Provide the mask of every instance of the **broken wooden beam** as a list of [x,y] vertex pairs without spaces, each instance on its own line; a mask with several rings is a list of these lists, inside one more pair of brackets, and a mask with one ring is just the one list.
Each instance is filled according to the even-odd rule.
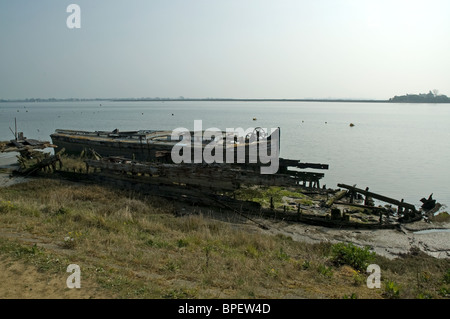
[[62,162],[60,157],[58,153],[57,155],[53,155],[48,157],[43,158],[42,160],[37,160],[39,161],[35,164],[25,169],[21,169],[17,172],[23,175],[28,176],[33,174],[40,170],[45,169],[52,167],[54,171],[55,169],[56,171],[56,164],[58,161],[61,169],[62,165]]
[[[415,206],[412,204],[407,203],[403,201],[399,201],[395,199],[375,193],[362,189],[352,186],[344,184],[339,184],[336,186],[350,190],[352,192],[360,193],[360,194],[392,204],[397,206],[400,208],[405,208],[411,210],[415,212],[416,210]],[[401,209],[398,210],[401,211]]]
[[325,203],[325,207],[329,207],[328,208],[332,206],[334,202],[335,202],[343,198],[347,193],[347,191],[343,190],[337,193]]
[[322,169],[326,170],[330,169],[328,164],[314,163],[302,163],[301,161],[297,160],[293,160],[289,159],[279,158],[279,166],[282,167],[294,167],[302,169],[308,168],[317,169]]

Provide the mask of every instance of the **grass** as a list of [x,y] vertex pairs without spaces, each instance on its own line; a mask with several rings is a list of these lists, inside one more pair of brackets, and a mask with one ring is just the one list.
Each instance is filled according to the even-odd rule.
[[[180,204],[130,191],[118,190],[95,184],[88,185],[43,178],[0,189],[0,256],[35,265],[43,273],[64,273],[68,264],[75,263],[81,267],[83,277],[95,282],[104,291],[118,298],[337,298],[447,298],[449,289],[449,262],[418,254],[409,254],[392,261],[376,255],[370,261],[381,266],[383,287],[379,289],[368,289],[364,282],[368,275],[358,265],[346,261],[360,251],[352,247],[336,264],[335,246],[327,243],[311,244],[297,242],[286,236],[263,234],[253,229],[203,218],[201,208],[195,207],[197,214],[175,217]],[[46,246],[1,236],[8,231],[14,231],[35,238],[45,238]],[[278,200],[294,194],[280,187],[266,192]],[[254,193],[247,190],[240,195],[252,197]],[[306,196],[295,195],[302,200],[309,200]],[[365,252],[361,258],[364,265],[366,256]]]
[[431,219],[434,223],[438,223],[449,222],[450,220],[450,214],[447,212],[442,212],[432,217]]
[[270,187],[249,187],[238,189],[235,193],[237,199],[257,202],[266,208],[270,207],[272,198],[273,205],[276,209],[285,207],[289,210],[295,210],[289,203],[294,204],[299,204],[308,206],[313,204],[313,200],[308,196],[304,194],[299,191],[283,187],[275,186]]

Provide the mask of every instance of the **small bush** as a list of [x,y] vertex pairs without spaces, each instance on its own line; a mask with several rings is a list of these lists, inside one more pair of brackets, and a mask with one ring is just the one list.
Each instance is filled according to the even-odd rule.
[[391,281],[387,281],[385,284],[384,295],[383,293],[384,297],[391,299],[398,299],[400,296],[400,289],[398,285],[395,282]]
[[331,278],[333,276],[333,272],[331,268],[332,267],[328,267],[325,265],[320,264],[317,269],[318,273],[326,277]]
[[362,274],[357,271],[354,271],[352,278],[353,278],[353,284],[356,286],[360,286],[365,282],[365,278]]
[[369,251],[369,247],[361,248],[356,246],[351,243],[346,244],[342,243],[334,244],[331,251],[332,255],[332,261],[337,265],[348,265],[359,271],[365,271],[370,262],[374,259],[375,253]]

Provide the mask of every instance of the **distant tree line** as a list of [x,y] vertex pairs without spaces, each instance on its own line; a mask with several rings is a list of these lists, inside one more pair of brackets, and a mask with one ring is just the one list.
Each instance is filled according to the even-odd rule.
[[389,102],[400,103],[450,103],[450,98],[449,98],[445,95],[440,95],[438,91],[436,90],[431,91],[430,89],[429,93],[425,94],[409,94],[400,96],[396,96],[392,98],[389,99]]
[[102,101],[106,99],[98,98],[28,98],[26,99],[0,99],[0,102],[69,102],[88,101]]

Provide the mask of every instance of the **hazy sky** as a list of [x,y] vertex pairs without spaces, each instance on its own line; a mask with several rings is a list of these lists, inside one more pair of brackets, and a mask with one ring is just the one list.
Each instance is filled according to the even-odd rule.
[[[446,0],[352,0],[120,0],[0,0],[0,99],[39,97],[43,98],[176,97],[181,96],[195,98],[215,97],[246,98],[363,98],[386,99],[395,95],[424,92],[437,89],[443,94],[450,95],[450,1]],[[65,9],[73,3],[81,7],[81,29],[69,29],[65,22],[70,15]]]

